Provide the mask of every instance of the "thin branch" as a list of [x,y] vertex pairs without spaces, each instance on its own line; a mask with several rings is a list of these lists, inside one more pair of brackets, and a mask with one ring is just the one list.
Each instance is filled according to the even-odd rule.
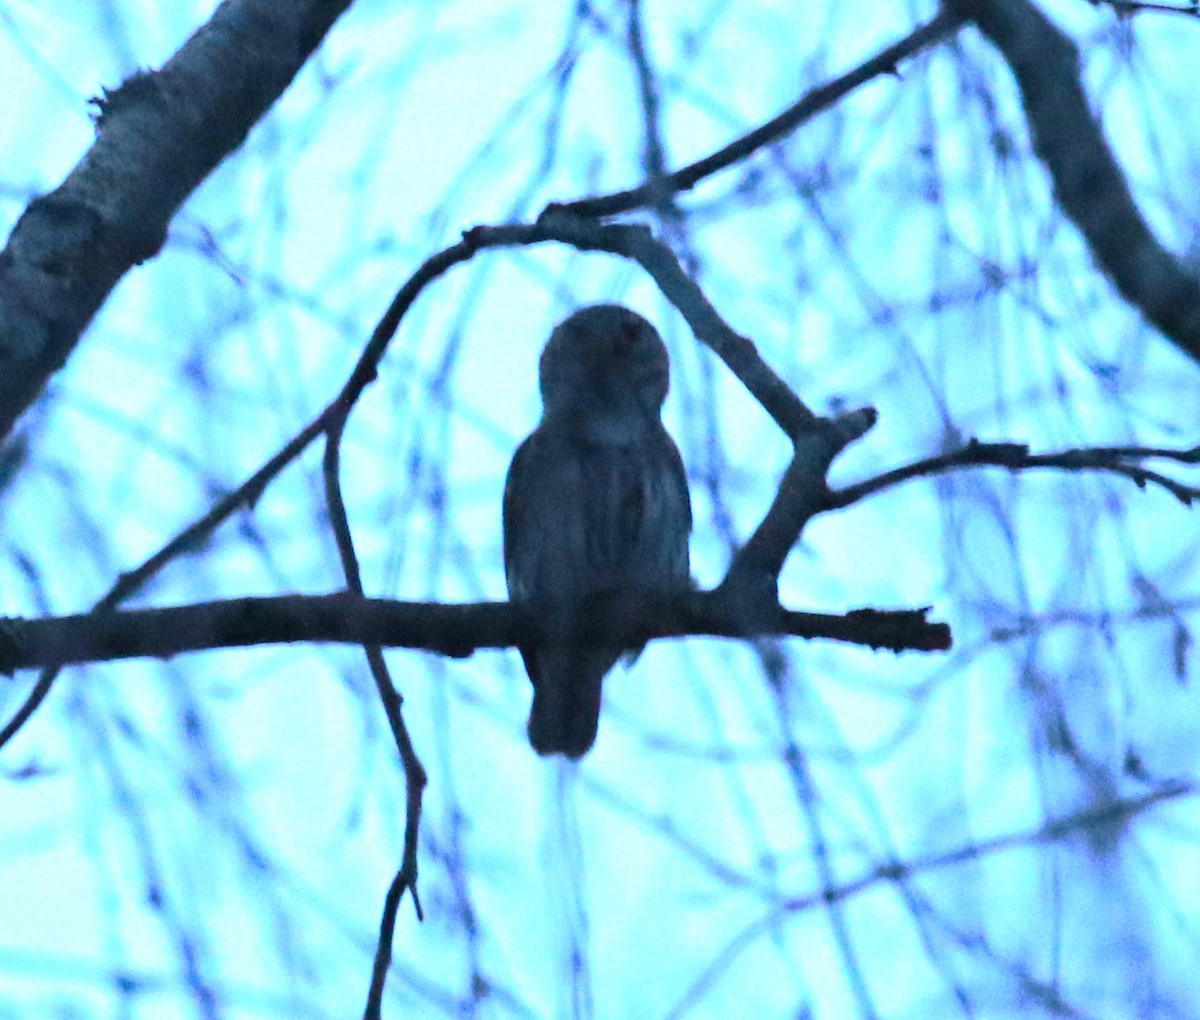
[[1185,6],[1143,2],[1135,2],[1135,0],[1087,0],[1094,6],[1107,6],[1113,8],[1119,16],[1127,17],[1141,12],[1168,13],[1178,14],[1194,18],[1200,18],[1200,0],[1193,0]]
[[1200,498],[1200,487],[1186,485],[1161,473],[1143,467],[1142,462],[1152,459],[1162,459],[1189,465],[1200,464],[1200,445],[1186,449],[1146,448],[1125,446],[1071,449],[1054,453],[1032,454],[1027,446],[1017,443],[988,443],[972,439],[961,449],[921,460],[826,494],[824,510],[843,508],[885,489],[911,479],[944,473],[948,471],[985,466],[1001,467],[1013,472],[1034,469],[1050,469],[1072,471],[1098,471],[1126,477],[1142,488],[1149,484],[1160,486],[1186,506]]
[[778,909],[791,913],[817,907],[832,897],[841,900],[860,894],[882,883],[906,880],[916,875],[984,858],[993,854],[1019,848],[1062,841],[1076,835],[1102,829],[1118,831],[1126,826],[1131,819],[1164,802],[1196,795],[1196,786],[1186,781],[1169,781],[1140,796],[1098,804],[1068,816],[1048,820],[1036,829],[994,837],[965,845],[952,850],[908,861],[898,861],[881,865],[859,878],[836,888],[783,901]]
[[817,114],[831,107],[862,85],[880,76],[898,74],[898,64],[954,33],[966,20],[960,13],[945,10],[931,21],[846,74],[808,93],[785,111],[718,151],[681,169],[628,190],[604,196],[593,197],[553,206],[582,217],[607,217],[649,206],[657,206],[672,195],[689,190],[702,180],[746,158],[758,150],[780,139]]
[[[736,333],[722,318],[693,279],[685,272],[674,253],[645,226],[625,224],[601,224],[570,213],[561,208],[552,208],[539,217],[536,226],[542,240],[558,240],[582,250],[597,250],[625,256],[639,263],[654,280],[664,295],[681,313],[697,338],[716,353],[789,438],[804,434],[813,428],[818,418],[763,360],[752,341]],[[466,232],[467,238],[485,242],[512,228],[481,228]]]
[[[666,158],[660,122],[661,103],[658,86],[646,47],[643,29],[643,14],[640,0],[629,0],[627,44],[637,74],[644,126],[643,168],[649,179],[660,179],[666,174]],[[671,197],[669,192],[659,194],[658,205],[663,212]]]
[[[403,698],[392,680],[379,643],[363,641],[363,649],[393,736],[406,780],[406,813],[403,856],[386,898],[373,967],[373,974],[364,1015],[367,1020],[377,1020],[381,1015],[383,994],[391,958],[396,914],[404,892],[409,890],[418,922],[424,919],[418,889],[418,845],[422,802],[427,774],[417,754],[402,714]],[[349,591],[360,597],[364,595],[360,567],[342,493],[340,477],[340,454],[345,425],[355,401],[348,399],[335,402],[327,428],[323,475],[329,517]]]
[[[1072,815],[1050,820],[1033,830],[1001,836],[961,846],[946,852],[908,861],[897,861],[880,865],[858,879],[812,893],[785,899],[733,936],[722,950],[701,972],[667,1016],[682,1017],[742,953],[768,932],[774,931],[785,917],[849,899],[883,884],[906,881],[921,874],[988,857],[1008,850],[1060,841],[1099,828],[1119,829],[1144,812],[1162,803],[1196,794],[1195,785],[1180,781],[1166,783],[1141,796],[1100,804]],[[1048,985],[1028,989],[1045,995],[1046,1004],[1060,1015],[1079,1017],[1083,1015],[1062,999],[1056,989]]]
[[[0,748],[2,748],[15,736],[44,701],[51,689],[58,673],[57,669],[47,669],[41,674],[28,695],[24,699],[16,711],[0,732]],[[18,667],[17,658],[6,656],[3,673],[10,675]],[[6,653],[11,650],[6,647]]]
[[415,876],[411,882],[402,865],[395,875],[386,895],[381,918],[377,948],[372,967],[372,975],[363,1020],[379,1020],[382,1016],[382,1003],[388,969],[390,965],[396,920],[405,890],[410,888],[415,902],[417,902]]

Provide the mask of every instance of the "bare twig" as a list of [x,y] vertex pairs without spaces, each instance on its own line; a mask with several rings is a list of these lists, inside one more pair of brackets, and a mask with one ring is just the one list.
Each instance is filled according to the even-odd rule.
[[887,48],[847,74],[808,93],[782,113],[720,150],[686,167],[626,191],[564,203],[557,207],[582,217],[607,217],[649,206],[658,206],[669,196],[692,189],[699,181],[746,158],[756,151],[778,140],[817,114],[831,107],[860,86],[877,77],[897,74],[898,64],[952,34],[963,24],[965,17],[957,12],[945,10],[928,23],[918,28],[903,40]]
[[1200,446],[1179,450],[1163,448],[1107,447],[1073,449],[1054,453],[1031,454],[1027,446],[1017,443],[988,443],[972,439],[961,449],[921,460],[827,494],[824,509],[837,509],[859,501],[881,490],[911,479],[969,467],[996,466],[1012,471],[1042,469],[1098,471],[1126,477],[1142,488],[1149,484],[1158,485],[1186,506],[1200,498],[1200,488],[1186,485],[1161,473],[1142,467],[1143,461],[1157,459],[1191,465],[1200,464]]
[[[982,840],[944,852],[908,861],[895,861],[880,865],[858,879],[813,893],[782,900],[731,938],[724,948],[701,972],[670,1013],[672,1017],[685,1015],[688,1007],[699,999],[719,974],[724,973],[735,959],[766,933],[774,931],[782,918],[836,902],[844,901],[885,883],[903,881],[917,875],[988,857],[1012,849],[1060,841],[1099,828],[1127,825],[1134,818],[1160,804],[1197,794],[1194,784],[1177,781],[1164,784],[1140,796],[1103,803],[1068,816],[1049,820],[1036,829]],[[1059,992],[1050,986],[1031,986],[1030,990],[1045,996],[1058,1015],[1084,1016],[1059,997]]]
[[[417,754],[402,714],[403,698],[395,686],[378,642],[364,641],[363,648],[401,760],[406,782],[406,810],[403,857],[386,898],[373,968],[373,974],[364,1015],[367,1020],[380,1018],[387,971],[391,960],[396,915],[404,892],[409,890],[418,921],[424,920],[418,889],[418,847],[422,800],[427,774]],[[340,483],[340,454],[345,425],[354,400],[335,401],[327,428],[323,472],[326,500],[332,528],[349,591],[360,597],[364,594],[360,569]],[[381,355],[386,340],[377,345]]]
[[1193,0],[1185,5],[1176,5],[1142,2],[1135,2],[1135,0],[1087,0],[1094,6],[1107,6],[1113,8],[1120,16],[1131,16],[1139,12],[1170,13],[1177,14],[1200,19],[1200,0]]
[[1170,781],[1138,796],[1098,804],[1064,817],[1049,819],[1036,829],[980,840],[952,850],[908,861],[896,861],[881,865],[865,875],[834,890],[785,900],[781,905],[782,911],[795,912],[818,906],[831,895],[843,899],[862,893],[880,883],[899,881],[918,874],[953,866],[1012,849],[1060,841],[1101,828],[1122,828],[1133,818],[1162,803],[1196,794],[1195,785],[1182,781]]
[[[58,672],[56,668],[44,671],[16,711],[0,732],[0,748],[4,747],[20,730],[41,705],[52,688]],[[6,672],[10,672],[17,667],[15,660],[11,665],[6,661]]]

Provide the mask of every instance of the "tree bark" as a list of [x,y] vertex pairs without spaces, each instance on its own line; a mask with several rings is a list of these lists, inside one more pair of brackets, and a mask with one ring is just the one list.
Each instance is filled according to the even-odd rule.
[[7,436],[20,415],[38,396],[51,375],[65,363],[89,322],[126,271],[158,254],[166,238],[169,221],[186,198],[224,158],[240,145],[253,125],[269,110],[350,2],[345,0],[225,0],[213,15],[159,71],[135,73],[118,88],[97,99],[97,140],[58,188],[32,202],[17,223],[0,258],[0,440]]

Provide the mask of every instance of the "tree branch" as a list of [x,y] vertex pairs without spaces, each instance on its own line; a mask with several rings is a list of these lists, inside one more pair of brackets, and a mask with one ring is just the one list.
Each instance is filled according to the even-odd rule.
[[831,463],[844,448],[864,435],[876,422],[877,414],[873,408],[864,408],[832,420],[822,419],[808,433],[795,439],[793,458],[780,483],[771,507],[749,540],[736,555],[723,584],[726,589],[748,591],[768,582],[773,592],[787,557],[798,541],[808,520],[829,507],[829,490],[825,480]]
[[881,75],[897,75],[898,64],[956,32],[966,19],[956,11],[944,10],[931,21],[846,74],[809,92],[785,111],[718,151],[677,171],[646,182],[636,188],[608,195],[592,197],[552,206],[582,217],[602,218],[633,211],[643,207],[659,205],[673,194],[689,190],[702,180],[746,158],[758,150],[780,139],[817,114],[831,107],[862,85]]
[[[363,649],[401,761],[406,782],[406,815],[403,858],[387,895],[365,1014],[366,1020],[380,1017],[387,970],[391,960],[395,919],[404,891],[409,891],[419,922],[424,918],[418,890],[418,840],[423,794],[428,779],[402,715],[403,697],[394,684],[379,643],[363,642]],[[340,455],[345,426],[355,399],[334,401],[328,415],[323,472],[326,501],[338,551],[349,591],[360,597],[364,595],[361,572],[341,488]]]
[[[685,272],[671,249],[655,237],[647,226],[636,224],[604,224],[577,216],[559,207],[551,207],[539,217],[534,229],[541,240],[557,240],[583,250],[603,251],[623,256],[638,262],[655,281],[664,295],[681,313],[697,338],[720,358],[789,438],[806,433],[816,424],[817,417],[763,360],[751,340],[735,332],[722,318],[693,279]],[[484,243],[510,228],[480,228],[468,232],[464,237]]]
[[1094,6],[1109,6],[1116,12],[1119,17],[1129,17],[1141,12],[1164,13],[1178,14],[1194,18],[1200,18],[1200,0],[1192,0],[1184,5],[1178,5],[1143,2],[1136,0],[1087,0]]
[[229,153],[240,146],[252,126],[272,107],[350,0],[225,0],[213,15],[158,72],[140,72],[97,100],[97,141],[57,190],[32,202],[14,228],[0,261],[0,440],[6,435],[52,374],[65,363],[85,328],[124,273],[157,254],[166,239],[169,221],[185,199]]
[[[185,652],[292,642],[325,642],[422,649],[458,659],[479,649],[506,648],[547,638],[547,613],[506,603],[440,604],[369,599],[350,592],[245,598],[166,608],[114,611],[53,618],[5,620],[11,668],[41,668],[142,657],[168,658]],[[738,638],[761,635],[824,638],[876,648],[934,651],[950,647],[949,628],[925,619],[928,610],[857,610],[841,615],[787,611],[767,604],[752,617],[718,591],[663,595],[624,593],[597,597],[584,615],[588,623],[576,636],[581,642],[606,643],[619,633],[631,648],[649,640],[693,635]]]
[[[697,1001],[718,975],[725,972],[736,958],[766,932],[775,931],[782,918],[835,903],[844,902],[886,883],[902,883],[922,874],[984,859],[1009,850],[1063,841],[1077,835],[1087,836],[1098,831],[1120,829],[1160,804],[1196,795],[1196,787],[1190,782],[1172,780],[1161,784],[1141,795],[1098,803],[1074,814],[1048,820],[1036,829],[999,836],[970,843],[945,852],[905,861],[899,860],[882,864],[857,879],[811,893],[787,898],[771,904],[767,912],[733,935],[723,950],[701,972],[677,1003],[670,1015],[684,1015],[689,1005]],[[1062,999],[1058,987],[1030,980],[1023,983],[1033,998],[1043,1000],[1055,1015],[1083,1016]]]
[[1186,485],[1161,473],[1141,466],[1145,460],[1162,459],[1188,465],[1200,464],[1200,446],[1179,450],[1162,448],[1118,447],[1084,448],[1034,455],[1024,443],[990,443],[971,439],[963,448],[888,471],[876,477],[828,493],[823,509],[836,509],[848,506],[884,489],[908,480],[968,467],[995,466],[1009,470],[1052,469],[1070,471],[1098,471],[1126,477],[1142,488],[1149,484],[1158,485],[1186,506],[1200,498],[1200,488]]
[[1122,295],[1194,361],[1200,362],[1200,277],[1158,242],[1139,211],[1125,179],[1089,106],[1082,83],[1078,47],[1028,0],[945,0],[947,7],[972,19],[1003,56],[1017,80],[1035,151],[1051,175],[1057,201],[1082,234],[1097,262]]

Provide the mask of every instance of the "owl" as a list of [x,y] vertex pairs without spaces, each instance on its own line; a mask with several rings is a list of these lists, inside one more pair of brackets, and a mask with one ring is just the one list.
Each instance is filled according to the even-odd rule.
[[618,305],[599,305],[578,310],[554,330],[541,355],[539,373],[543,412],[538,428],[517,448],[508,473],[503,500],[504,563],[511,601],[536,604],[551,616],[551,631],[566,637],[520,650],[534,690],[527,736],[540,755],[562,754],[577,760],[591,748],[597,733],[603,678],[626,649],[576,643],[568,639],[584,598],[607,592],[676,590],[690,586],[688,538],[691,527],[690,499],[681,456],[659,417],[668,388],[668,353],[656,329],[638,314]]

